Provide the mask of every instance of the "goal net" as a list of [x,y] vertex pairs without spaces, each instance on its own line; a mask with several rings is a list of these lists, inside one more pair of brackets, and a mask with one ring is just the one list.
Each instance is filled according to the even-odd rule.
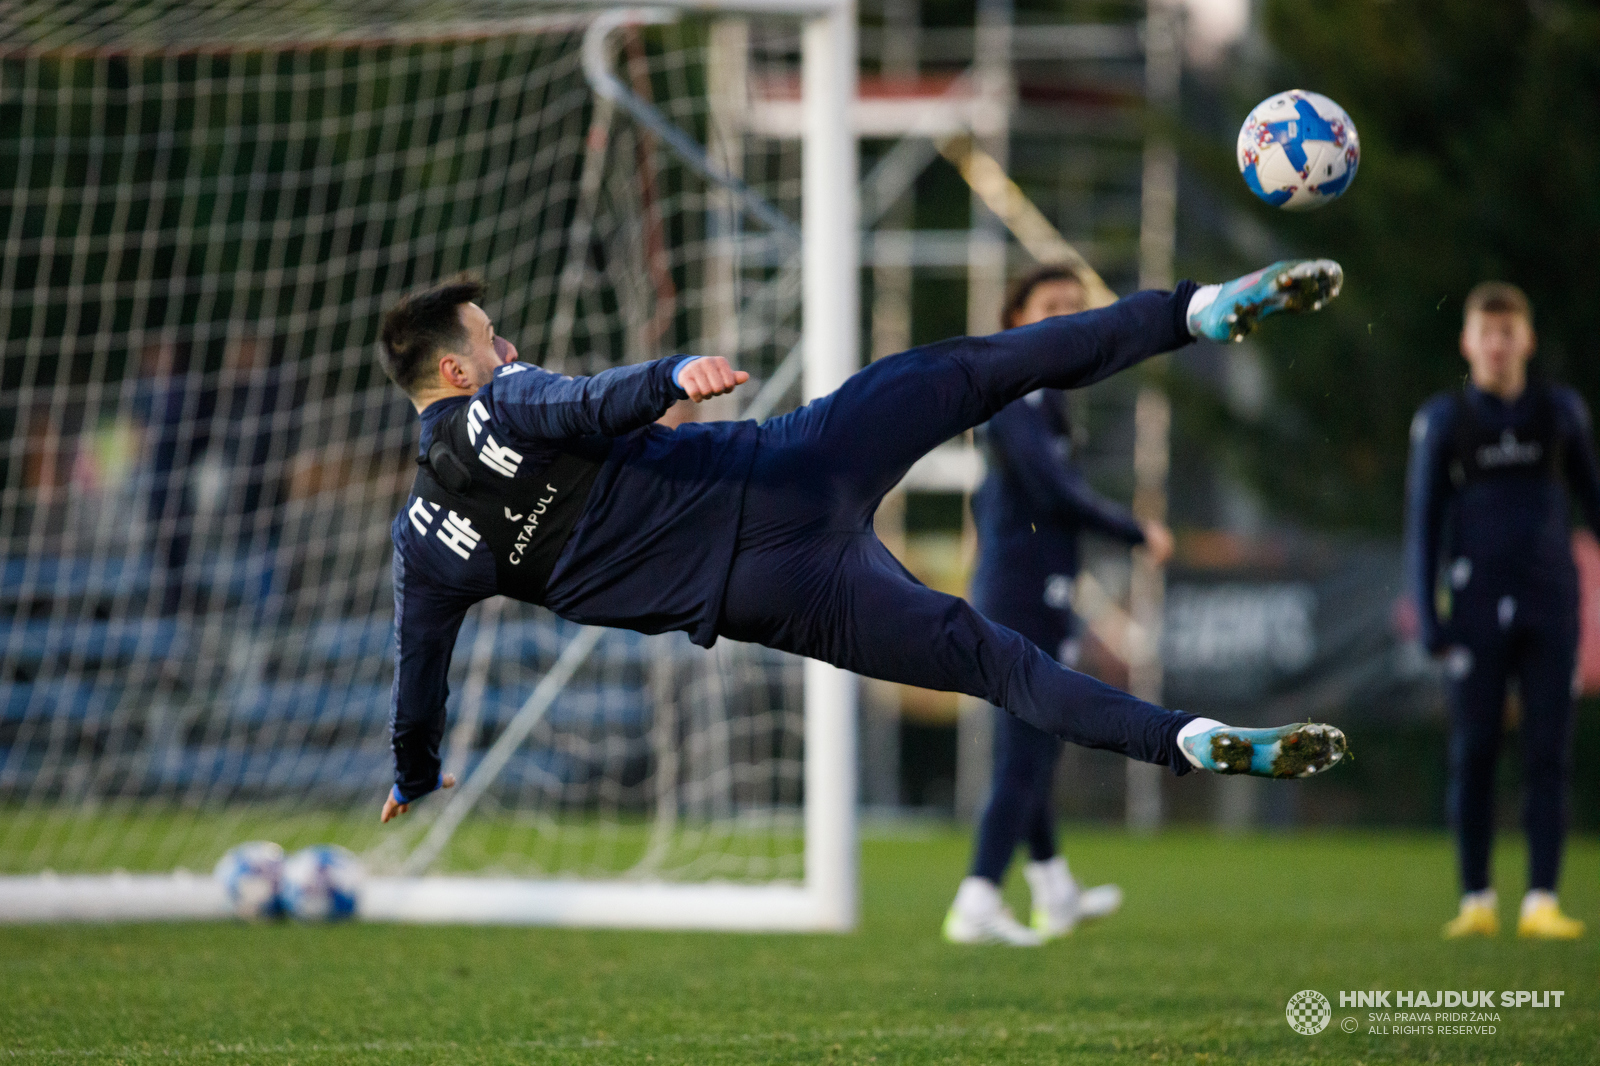
[[807,733],[802,662],[753,646],[583,629],[530,606],[495,598],[472,609],[455,648],[444,761],[464,782],[383,828],[375,815],[393,776],[388,729],[393,645],[389,526],[411,487],[419,421],[374,359],[378,319],[402,292],[461,270],[481,271],[491,289],[487,310],[528,360],[574,375],[678,352],[726,355],[756,380],[711,417],[759,417],[800,401],[803,357],[802,142],[759,137],[743,121],[750,72],[802,82],[804,19],[770,4],[759,17],[496,3],[20,3],[0,14],[0,336],[4,337],[0,514],[0,918],[217,914],[223,902],[208,872],[228,847],[250,840],[348,846],[369,870],[365,911],[376,918],[805,927],[849,924],[853,885],[832,885],[833,909],[820,908],[807,854]]

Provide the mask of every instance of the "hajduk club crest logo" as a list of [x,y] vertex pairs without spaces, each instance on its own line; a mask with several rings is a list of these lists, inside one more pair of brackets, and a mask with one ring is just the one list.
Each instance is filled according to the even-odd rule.
[[1331,1005],[1326,997],[1314,990],[1302,990],[1289,999],[1286,1009],[1286,1018],[1291,1028],[1303,1035],[1314,1035],[1324,1030],[1331,1020]]

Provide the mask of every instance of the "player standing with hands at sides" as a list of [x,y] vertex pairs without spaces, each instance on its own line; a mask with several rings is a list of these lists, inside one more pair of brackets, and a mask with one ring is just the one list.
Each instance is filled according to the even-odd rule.
[[[971,591],[972,605],[988,619],[1014,630],[1070,668],[1077,665],[1079,647],[1069,597],[1079,566],[1078,534],[1088,529],[1133,546],[1144,545],[1158,566],[1172,555],[1172,534],[1159,522],[1140,523],[1129,511],[1096,494],[1074,462],[1067,392],[1045,387],[1007,405],[980,429],[988,455],[988,474],[972,500],[980,551]],[[945,938],[960,943],[993,942],[1029,947],[1070,932],[1080,919],[1105,916],[1120,907],[1121,891],[1112,884],[1081,891],[1056,846],[1052,790],[1063,741],[994,707],[992,788],[978,827],[971,867],[942,926]],[[1044,266],[1014,282],[1001,315],[1004,330],[1088,310],[1087,287],[1071,267]],[[1000,888],[1018,842],[1026,842],[1031,858],[1023,870],[1032,895],[1032,929],[1019,923],[1001,901]]]
[[[1576,391],[1527,375],[1536,344],[1530,304],[1520,288],[1487,281],[1468,293],[1460,347],[1471,372],[1461,392],[1437,395],[1422,405],[1412,425],[1406,508],[1406,582],[1421,617],[1421,639],[1430,652],[1444,658],[1452,725],[1450,807],[1457,834],[1462,898],[1458,915],[1443,928],[1446,938],[1498,934],[1497,898],[1489,879],[1495,776],[1509,679],[1516,678],[1520,694],[1525,828],[1529,853],[1528,890],[1520,907],[1519,936],[1570,939],[1582,936],[1584,924],[1561,914],[1555,893],[1566,831],[1573,681],[1578,634],[1578,582],[1571,551],[1569,505],[1562,481],[1570,485],[1590,526],[1600,531],[1600,488],[1588,411]],[[1449,602],[1448,618],[1440,620],[1436,592],[1441,568]]]
[[385,822],[446,782],[440,773],[449,662],[467,608],[496,593],[544,606],[567,620],[653,633],[680,630],[707,648],[721,635],[807,656],[874,678],[966,693],[1002,707],[1053,736],[1171,767],[1281,777],[1307,776],[1337,764],[1346,751],[1344,735],[1331,726],[1303,724],[1253,731],[1159,708],[1063,666],[1018,634],[987,620],[963,600],[927,589],[904,570],[873,533],[873,515],[882,498],[922,455],[1037,389],[1082,387],[1202,336],[1223,341],[1242,336],[1270,313],[1314,311],[1337,293],[1343,277],[1336,262],[1283,262],[1226,284],[1141,292],[1104,308],[979,338],[961,338],[877,360],[829,395],[769,421],[690,423],[671,429],[652,424],[674,401],[727,394],[749,378],[719,357],[675,356],[574,379],[523,363],[481,307],[484,285],[467,276],[409,295],[385,315],[381,336],[382,365],[421,415],[419,470],[411,498],[393,523],[396,669],[391,717],[397,779],[380,813]]

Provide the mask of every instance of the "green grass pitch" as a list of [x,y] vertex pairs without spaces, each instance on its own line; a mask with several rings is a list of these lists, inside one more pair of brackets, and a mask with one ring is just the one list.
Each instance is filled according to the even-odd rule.
[[[1232,838],[1180,831],[1140,841],[1109,832],[1074,833],[1065,841],[1075,869],[1085,881],[1116,880],[1128,892],[1124,913],[1039,950],[950,946],[937,939],[939,922],[968,856],[965,834],[934,832],[868,838],[863,847],[864,915],[859,932],[845,936],[679,934],[537,929],[203,924],[0,928],[0,1062],[437,1063],[1165,1063],[1291,1062],[1579,1064],[1600,1061],[1600,846],[1575,842],[1564,878],[1566,909],[1590,922],[1591,935],[1578,943],[1442,942],[1437,933],[1454,904],[1451,850],[1443,836],[1325,834]],[[1367,1033],[1367,1011],[1338,1008],[1339,990],[1444,990],[1563,990],[1560,1009],[1500,1009],[1495,1035],[1380,1035]],[[1286,999],[1301,989],[1317,989],[1334,1001],[1333,1024],[1316,1036],[1299,1036],[1284,1021]],[[1519,852],[1503,844],[1496,873],[1507,920],[1522,886]],[[1015,908],[1026,898],[1014,870],[1010,894]],[[1342,1032],[1344,1018],[1358,1018],[1361,1032]]]

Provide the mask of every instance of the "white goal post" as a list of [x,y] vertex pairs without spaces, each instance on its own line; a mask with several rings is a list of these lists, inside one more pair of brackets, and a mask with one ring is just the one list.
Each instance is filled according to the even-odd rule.
[[[218,603],[226,598],[226,607],[195,607],[196,594],[189,586],[172,593],[176,605],[168,611],[158,604],[160,585],[138,585],[134,591],[112,591],[100,607],[78,606],[63,589],[101,582],[105,587],[127,590],[104,576],[132,570],[131,555],[126,560],[106,545],[123,543],[114,531],[74,537],[53,532],[49,515],[59,511],[70,525],[86,506],[79,493],[76,470],[93,464],[86,459],[73,460],[73,472],[55,479],[38,465],[39,439],[49,437],[53,455],[75,447],[78,455],[88,454],[128,413],[140,409],[134,378],[105,368],[126,352],[131,366],[140,343],[158,350],[156,328],[99,322],[74,310],[50,329],[77,330],[81,347],[94,352],[84,358],[85,371],[36,372],[39,366],[49,366],[47,331],[35,321],[26,334],[26,344],[13,343],[25,375],[32,374],[23,399],[7,410],[15,435],[7,454],[4,504],[0,505],[0,544],[6,549],[7,592],[28,603],[42,623],[24,631],[23,613],[5,634],[0,654],[5,657],[7,680],[0,682],[0,711],[7,711],[5,732],[0,733],[0,819],[14,819],[10,828],[0,828],[0,922],[214,918],[229,913],[222,889],[198,863],[221,846],[272,832],[271,823],[232,807],[227,821],[239,837],[206,837],[206,843],[190,846],[205,815],[207,796],[246,794],[239,783],[313,794],[331,777],[354,783],[368,768],[376,743],[368,715],[364,733],[350,747],[349,762],[334,765],[334,753],[344,751],[337,738],[341,727],[331,716],[301,724],[291,715],[274,716],[269,696],[247,725],[222,723],[216,709],[188,710],[191,706],[173,693],[184,693],[187,679],[166,677],[161,664],[167,655],[200,654],[201,648],[229,658],[227,678],[260,677],[260,665],[235,661],[250,656],[249,642],[228,639],[228,631],[259,624],[263,610],[287,612],[272,621],[274,640],[303,653],[300,645],[318,640],[369,641],[371,627],[353,629],[351,624],[302,607],[263,607],[262,603],[279,603],[284,596],[268,590],[275,579],[270,565],[260,575],[241,564],[217,578],[212,571],[234,564],[202,556],[198,537],[185,574],[205,568],[206,580],[233,592],[217,592]],[[675,929],[847,931],[856,925],[859,907],[856,833],[856,683],[854,676],[812,660],[799,670],[803,678],[803,755],[795,755],[781,735],[782,672],[770,660],[714,649],[720,658],[704,683],[721,692],[731,684],[746,684],[762,726],[752,727],[750,736],[738,733],[725,716],[704,735],[691,733],[684,721],[665,727],[658,718],[639,727],[657,737],[680,738],[685,750],[669,754],[616,754],[622,741],[599,733],[583,742],[594,765],[627,766],[616,780],[586,780],[571,817],[586,821],[579,840],[584,857],[567,870],[559,857],[538,863],[539,872],[524,873],[521,864],[496,851],[478,869],[460,872],[439,860],[457,826],[473,816],[480,801],[493,803],[500,819],[517,823],[515,795],[557,787],[549,783],[566,770],[549,770],[545,763],[562,755],[558,743],[538,766],[524,758],[510,767],[512,756],[532,731],[541,728],[571,694],[565,690],[587,669],[612,671],[601,678],[634,676],[648,689],[665,673],[669,683],[683,684],[680,652],[641,652],[633,645],[611,647],[603,633],[570,626],[560,627],[550,620],[521,620],[512,625],[487,609],[465,629],[457,648],[457,668],[466,675],[462,702],[473,709],[467,722],[452,721],[448,737],[475,745],[455,795],[440,792],[417,806],[427,820],[411,816],[417,827],[403,842],[381,841],[363,852],[371,867],[360,906],[363,919],[400,922],[521,923]],[[760,304],[771,323],[759,343],[788,357],[768,360],[752,402],[738,414],[761,417],[836,389],[859,366],[859,237],[856,139],[850,120],[856,78],[856,10],[852,0],[684,0],[637,9],[587,1],[513,5],[487,3],[465,23],[448,31],[493,38],[498,23],[526,25],[543,18],[577,19],[589,36],[586,51],[615,54],[603,37],[617,28],[710,16],[792,19],[796,28],[804,115],[797,194],[799,223],[798,338],[791,345],[784,337],[782,308],[784,275],[780,268],[770,271],[764,285],[749,281],[752,290],[732,307]],[[646,796],[640,803],[661,802],[667,786],[651,783],[673,764],[679,791],[671,801],[687,809],[699,803],[722,828],[712,831],[692,827],[685,832],[736,839],[747,822],[758,827],[753,833],[781,834],[783,802],[798,802],[803,840],[798,871],[780,847],[758,839],[732,858],[696,853],[677,864],[643,861],[619,864],[592,855],[622,848],[635,830],[647,857],[672,846],[664,841],[661,819],[628,812],[615,822],[609,811],[645,809],[618,803],[615,795]],[[658,354],[639,346],[636,313],[621,305],[627,299],[639,299],[656,321],[667,323],[656,335],[670,338],[674,313],[681,319],[694,299],[712,305],[720,296],[680,292],[679,300],[665,311],[660,310],[660,293],[629,296],[597,297],[582,311],[577,291],[585,271],[621,270],[608,257],[615,254],[596,232],[596,265],[591,265],[589,232],[548,277],[549,305],[560,320],[560,330],[592,329],[595,337],[608,328],[631,344],[627,358]],[[28,321],[25,294],[55,292],[43,276],[35,281],[19,277],[18,261],[51,254],[51,235],[35,236],[22,218],[23,208],[43,211],[51,226],[71,214],[72,193],[51,188],[42,194],[28,193],[39,182],[39,174],[14,176],[14,187],[8,194],[0,161],[0,193],[10,195],[0,213],[0,247],[10,263],[0,264],[0,327],[9,327],[16,337]],[[491,675],[515,641],[546,642],[559,632],[565,642],[556,653],[539,643],[541,671],[513,715],[508,708],[481,723],[476,717],[485,690],[513,687]],[[665,220],[655,232],[621,234],[617,246],[637,247],[644,267],[659,261],[665,279],[656,283],[670,290],[686,256],[677,256],[670,242],[680,221],[664,207],[691,179],[665,177],[651,202]],[[708,176],[697,196],[721,209],[760,219],[762,211],[775,212],[763,187],[749,189],[736,176],[728,178],[715,151],[683,162],[688,171]],[[325,445],[311,474],[303,474],[307,463],[287,454],[263,461],[283,467],[285,480],[303,477],[316,493],[316,479],[367,461],[366,445],[376,450],[405,438],[406,429],[351,430],[366,435],[359,445]],[[768,743],[773,754],[760,757],[801,762],[800,778],[787,784],[782,767],[751,785],[741,777],[751,765],[700,750],[731,742],[758,749]],[[324,326],[330,315],[312,304],[280,309],[260,317],[309,331],[324,330],[331,344],[370,344],[373,338],[345,341],[342,326]],[[575,171],[570,205],[571,225],[600,226],[593,212],[595,198],[609,195],[600,187],[609,178]],[[373,566],[370,538],[352,547],[359,531],[342,530],[334,517],[319,535],[335,546],[329,558]],[[289,824],[309,843],[322,826],[344,826],[354,815],[313,814],[287,807]],[[293,500],[278,505],[274,529],[316,527],[318,506]],[[647,149],[659,155],[675,149],[672,137],[641,124],[632,136],[640,165],[647,165]],[[361,273],[359,285],[367,287],[348,298],[369,312],[398,290],[393,278],[383,285],[371,279],[377,276]],[[345,384],[328,385],[322,403],[330,420],[359,421],[370,416],[355,408],[348,396],[335,394]],[[172,225],[193,228],[197,242],[214,239],[220,245],[233,240],[232,222],[186,218]],[[562,119],[576,131],[568,136],[591,146],[611,130],[598,117],[583,126],[581,107]],[[130,30],[164,65],[187,61],[163,56],[161,17]],[[385,4],[357,3],[357,21],[370,16],[356,29],[312,42],[359,40],[385,11]],[[223,479],[219,499],[228,498],[228,477],[238,477],[238,469],[218,472],[220,447],[208,452],[194,489],[204,494],[206,477]],[[61,284],[68,306],[88,305],[98,298],[81,270]],[[345,383],[338,362],[307,357],[313,391],[329,380]],[[120,864],[120,855],[177,856],[174,866],[164,871],[141,862],[131,870],[98,865],[108,860]],[[122,665],[82,665],[101,652],[95,641],[121,639],[126,651]],[[273,743],[331,745],[314,753],[308,747],[266,757],[247,747],[271,732]],[[421,217],[450,217],[423,184],[407,203]],[[20,106],[35,106],[52,92],[76,107],[65,87],[28,84]],[[127,283],[137,307],[156,306],[166,298],[142,280]],[[25,79],[41,68],[37,55],[18,47],[10,72]],[[304,707],[331,703],[356,690],[337,688],[295,696]],[[124,102],[114,91],[82,107],[83,121],[97,123],[111,98],[120,107]],[[538,813],[531,829],[518,822],[517,832],[556,833],[550,828],[568,815]],[[106,820],[128,816],[131,834],[165,834],[158,839],[128,842]],[[741,789],[775,797],[772,810],[745,799],[731,805],[726,798]],[[117,246],[115,231],[108,239],[84,222],[82,246]],[[346,801],[351,810],[369,808],[374,821],[382,792],[362,793],[365,799]],[[483,242],[486,223],[477,220],[462,231],[465,248]],[[249,538],[217,518],[218,538],[235,547]],[[272,248],[272,232],[246,232],[241,262],[250,254],[249,241]],[[691,84],[703,72],[671,69],[652,76]],[[345,148],[319,148],[328,155],[306,171],[340,167],[338,152]],[[216,286],[201,276],[193,300],[224,302],[213,294]],[[495,799],[501,773],[519,773],[517,789]],[[284,61],[283,84],[304,76],[303,60]],[[107,752],[124,734],[131,736],[127,755],[113,764]],[[19,103],[13,82],[0,82],[0,108]],[[223,169],[249,146],[229,143],[220,148]],[[268,261],[251,278],[269,278],[294,273]],[[472,93],[455,82],[453,72],[440,73],[441,92]],[[374,270],[372,253],[348,254],[353,269]],[[273,534],[267,554],[284,560],[294,553]],[[618,71],[615,87],[624,94],[639,87],[637,63],[632,82]],[[199,369],[199,354],[191,377],[209,382],[213,373],[229,374],[224,355],[223,370]],[[703,782],[684,768],[698,757],[710,767]],[[237,308],[214,318],[230,328],[247,316]],[[103,38],[83,43],[84,55],[119,43]],[[126,221],[126,200],[115,198],[113,227]],[[599,689],[592,700],[600,717],[613,713]],[[200,326],[184,325],[196,337],[194,351],[200,353],[207,342]],[[244,9],[219,3],[216,26],[225,26],[229,12]],[[711,250],[692,254],[710,260],[727,244],[703,241]],[[130,163],[127,178],[131,184],[152,179]],[[147,705],[124,693],[158,692],[155,704]],[[155,821],[139,821],[157,796],[161,807]],[[160,434],[145,430],[144,448],[160,448]],[[38,41],[39,55],[64,43],[47,37]],[[693,691],[678,698],[685,704],[684,716],[695,714]],[[357,132],[325,128],[330,138],[358,138]],[[124,500],[141,500],[136,473]],[[195,391],[196,403],[217,402],[214,392]],[[620,100],[603,101],[596,84],[594,110]],[[25,661],[29,681],[12,683]],[[734,326],[735,350],[744,343],[740,326]],[[44,5],[21,4],[23,18]],[[409,238],[409,248],[426,244],[427,236]],[[444,253],[434,254],[440,266],[456,260]],[[558,857],[562,844],[538,846]],[[331,220],[341,209],[330,203],[323,206]],[[67,169],[52,175],[52,181],[68,181]],[[368,645],[362,645],[365,664],[374,658]],[[372,84],[359,85],[359,93],[377,93]],[[593,667],[591,656],[605,656],[603,667]],[[329,596],[337,587],[336,574],[321,579],[331,582]],[[605,111],[605,123],[625,121]],[[102,288],[111,289],[124,282],[107,280]],[[292,31],[278,28],[282,44]],[[177,107],[171,100],[156,101],[162,107]],[[424,9],[396,3],[400,11]],[[658,649],[667,638],[649,638]],[[300,430],[302,445],[313,430]],[[252,298],[271,304],[271,294]],[[359,600],[366,592],[344,591]],[[44,653],[30,649],[43,640]],[[524,259],[510,256],[521,271]],[[222,689],[240,683],[224,679]],[[615,876],[591,870],[615,869]],[[173,37],[188,31],[174,26]],[[246,702],[236,687],[231,695]],[[629,744],[644,743],[630,734]],[[78,382],[86,372],[90,385]]]

